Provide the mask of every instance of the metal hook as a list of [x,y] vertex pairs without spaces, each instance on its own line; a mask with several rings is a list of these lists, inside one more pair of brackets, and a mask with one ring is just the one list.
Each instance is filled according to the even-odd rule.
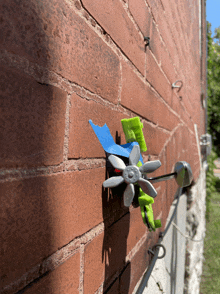
[[[183,85],[183,82],[180,80],[178,80],[172,84],[172,88],[179,88],[177,92],[179,92],[181,89]],[[182,84],[179,86],[175,84],[178,83],[179,82]]]
[[166,249],[164,245],[159,243],[158,243],[154,245],[152,249],[153,250],[157,248],[158,247],[164,248],[163,249],[163,254],[162,255],[157,257],[159,259],[163,259],[161,258],[165,257],[166,253]]
[[146,37],[145,35],[144,40],[145,44],[146,42],[146,46],[148,46],[150,43],[150,37]]
[[165,257],[166,253],[166,249],[164,245],[159,243],[158,243],[154,245],[152,249],[149,248],[148,251],[148,253],[152,253],[150,254],[155,255],[155,251],[157,247],[159,247],[163,248],[163,254],[162,255],[157,257],[159,259],[161,259]]

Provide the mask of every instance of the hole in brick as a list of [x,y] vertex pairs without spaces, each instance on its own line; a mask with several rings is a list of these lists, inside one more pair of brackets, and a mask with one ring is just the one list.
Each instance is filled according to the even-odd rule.
[[74,3],[76,8],[79,10],[81,10],[82,7],[80,3],[81,2],[75,1],[75,3]]

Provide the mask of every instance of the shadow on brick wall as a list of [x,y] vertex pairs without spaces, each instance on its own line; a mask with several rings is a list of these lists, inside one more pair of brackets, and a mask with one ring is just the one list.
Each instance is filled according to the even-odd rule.
[[[130,214],[128,209],[123,208],[123,201],[122,197],[124,189],[127,187],[123,184],[118,187],[113,189],[110,191],[103,191],[103,213],[104,223],[105,229],[104,229],[103,252],[103,262],[105,262],[105,268],[104,293],[125,293],[129,293],[130,279],[130,275],[129,264],[126,263],[127,249],[127,239],[129,231],[130,223]],[[126,269],[126,279],[123,279],[123,284],[122,286],[121,280],[121,276]],[[123,212],[125,213],[123,216],[119,215]],[[120,291],[123,286],[123,291],[123,292]],[[117,212],[117,204],[119,209]],[[122,208],[120,211],[120,206]]]
[[[50,85],[42,84],[41,77],[43,73],[39,72],[39,68],[34,66],[36,62],[48,70],[48,48],[45,19],[43,24],[42,17],[43,11],[35,1],[15,1],[2,2],[0,11],[2,37],[0,48],[3,53],[0,63],[0,105],[1,109],[0,164],[2,178],[0,191],[0,239],[1,289],[9,285],[10,293],[16,292],[38,276],[42,270],[39,265],[43,260],[58,249],[58,245],[55,241],[54,228],[53,224],[54,220],[53,210],[51,206],[53,202],[52,192],[48,193],[50,187],[46,176],[37,176],[37,167],[42,167],[59,164],[63,157],[63,147],[65,107],[66,103],[64,92]],[[48,279],[47,289],[51,289],[46,293],[52,293],[53,286]]]
[[[124,207],[123,200],[123,194],[126,187],[125,182],[119,186],[111,189],[103,189],[102,197],[103,203],[104,234],[103,247],[103,262],[105,262],[105,272],[103,292],[107,294],[113,293],[115,294],[120,293],[124,294],[129,293],[130,281],[130,263],[126,263],[127,249],[127,238],[129,233],[130,223],[130,214],[128,208]],[[115,173],[106,171],[106,179],[110,177],[115,176]],[[115,142],[120,145],[120,138],[116,132]]]

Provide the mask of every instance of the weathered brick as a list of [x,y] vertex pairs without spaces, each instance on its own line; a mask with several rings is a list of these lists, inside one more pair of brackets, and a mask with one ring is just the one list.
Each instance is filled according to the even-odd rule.
[[[175,42],[177,45],[178,50],[181,55],[178,57],[182,56],[185,61],[186,57],[185,54],[186,52],[186,47],[184,46],[184,42],[182,30],[181,31],[180,24],[179,15],[176,15],[175,7],[177,6],[175,1],[175,4],[174,1],[164,1],[163,4],[165,11],[166,17],[173,35]],[[184,49],[184,50],[182,49],[183,47]]]
[[181,104],[180,115],[182,120],[183,119],[184,122],[186,123],[187,127],[193,131],[194,131],[194,126],[191,116],[190,118],[190,114],[186,112],[186,111],[182,106]]
[[[180,115],[182,106],[181,103],[182,100],[186,98],[185,96],[182,96],[182,93],[178,93],[177,90],[173,89],[172,91],[171,106],[171,107],[176,114],[177,112],[177,115]],[[179,97],[181,96],[182,98]]]
[[[151,88],[142,81],[132,70],[126,63],[123,63],[122,72],[122,85],[121,100],[121,104],[126,107],[138,114],[144,117],[150,121],[171,131],[178,123],[178,119],[168,108],[156,95]],[[166,117],[166,120],[163,118]]]
[[126,143],[124,134],[122,128],[121,119],[128,117],[107,106],[104,106],[91,100],[90,101],[81,98],[74,93],[71,97],[70,120],[69,148],[69,158],[88,157],[105,157],[105,153],[92,128],[88,120],[91,119],[95,125],[103,126],[106,122],[114,139],[117,137],[121,138],[121,145]]
[[1,66],[0,75],[0,85],[1,129],[0,167],[10,168],[13,167],[26,167],[44,165],[57,165],[63,161],[63,150],[64,138],[65,122],[66,102],[67,94],[63,91],[53,86],[38,83],[31,77],[23,73],[22,71],[4,66]]
[[[179,40],[181,45],[182,43],[185,52],[187,52],[189,50],[188,45],[186,41],[186,33],[184,30],[182,23],[183,23],[182,21],[184,13],[185,12],[181,11],[179,13],[179,6],[175,1],[171,0],[170,3],[170,8],[173,18],[176,28],[177,33],[179,34]],[[199,14],[200,13],[196,14],[199,15]]]
[[164,11],[163,6],[161,2],[161,1],[148,0],[145,2],[147,2],[151,9],[153,16],[157,23],[158,21],[158,19],[162,17],[163,19],[163,15]]
[[168,52],[166,47],[165,46],[162,42],[160,42],[161,58],[161,67],[164,72],[169,80],[169,81],[172,85],[176,80],[178,80],[175,70],[173,62]]
[[83,19],[79,17],[67,3],[66,1],[55,0],[51,1],[25,1],[19,2],[14,0],[9,4],[1,4],[2,23],[1,23],[3,35],[0,47],[13,53],[24,57],[32,62],[37,63],[58,73],[65,78],[82,86],[92,91],[113,102],[117,101],[120,71],[119,66],[119,60],[115,53],[102,40],[86,23]]
[[179,70],[180,57],[179,57],[175,42],[171,33],[171,31],[167,22],[165,14],[164,15],[164,11],[161,16],[161,17],[158,18],[157,22],[159,31],[161,36],[165,43],[169,53],[172,59],[176,69]]
[[152,23],[152,15],[151,15],[148,7],[147,6],[145,1],[143,0],[129,0],[128,3],[130,12],[134,18],[135,21],[138,25],[142,33],[145,37],[149,37],[150,35]]
[[157,117],[155,113],[157,106],[158,99],[151,89],[133,72],[130,66],[123,62],[122,65],[122,85],[121,100],[121,104],[129,109],[155,123],[157,123]]
[[[158,114],[158,122],[159,126],[161,126],[168,130],[172,130],[179,124],[179,120],[177,116],[163,103],[161,102],[162,103],[158,103],[157,116]],[[165,118],[167,119],[164,119]]]
[[169,84],[163,73],[160,68],[158,64],[154,58],[150,51],[149,50],[146,59],[148,60],[146,61],[147,65],[146,74],[146,78],[149,82],[161,96],[170,106],[171,103],[172,91],[171,84]]
[[181,20],[181,23],[183,28],[183,32],[187,33],[184,36],[187,42],[187,37],[189,28],[188,23],[190,23],[189,15],[188,11],[190,11],[189,3],[183,0],[178,0],[178,4],[175,6],[177,6],[178,14]]
[[102,212],[102,201],[101,197],[102,183],[105,179],[105,172],[104,168],[99,168],[94,170],[89,170],[70,172],[55,175],[38,177],[7,182],[1,184],[1,195],[0,220],[1,224],[0,241],[2,250],[1,253],[1,262],[2,275],[4,275],[3,286],[8,284],[19,277],[34,266],[39,263],[46,257],[50,255],[58,249],[67,244],[77,236],[81,235],[103,221]]
[[51,294],[78,294],[79,292],[80,266],[80,253],[76,253],[75,255],[70,258],[65,262],[53,271],[49,273],[37,282],[31,285],[31,287],[26,290],[25,293],[30,294],[40,294],[44,293]]
[[100,0],[99,1],[81,0],[84,6],[111,37],[117,44],[121,49],[127,56],[135,65],[144,76],[145,56],[145,48],[144,39],[142,39],[123,7],[120,1],[116,1]]
[[[161,41],[159,32],[155,22],[153,21],[152,23],[150,37],[150,42],[149,47],[156,58],[159,65],[161,62],[161,56],[162,52],[161,47]],[[148,58],[149,53],[148,52],[147,56]],[[148,63],[148,59],[147,58],[147,63]]]

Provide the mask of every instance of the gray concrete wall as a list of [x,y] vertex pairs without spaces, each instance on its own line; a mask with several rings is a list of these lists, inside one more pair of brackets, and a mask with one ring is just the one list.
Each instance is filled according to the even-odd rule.
[[[205,204],[206,190],[206,179],[205,168],[203,167],[197,182],[188,193],[190,194],[182,194],[180,198],[176,216],[173,221],[174,225],[171,225],[162,243],[166,248],[166,256],[162,259],[157,260],[153,271],[143,294],[159,294],[163,293],[170,294],[199,294],[199,289],[202,271],[203,257],[203,241],[205,234],[205,212],[206,208]],[[167,220],[167,225],[175,207],[176,199],[170,209],[169,216]],[[160,248],[159,256],[163,253],[163,249]],[[138,284],[133,293],[133,294],[137,292]],[[195,240],[200,240],[200,242],[195,242]]]
[[[187,234],[195,241],[188,239],[186,242],[186,268],[185,293],[190,294],[199,294],[200,283],[201,279],[203,262],[203,254],[206,222],[205,220],[206,206],[206,175],[204,166],[201,173],[197,183],[192,189],[189,197],[188,198],[187,224],[186,229]],[[196,242],[196,240],[199,241],[201,242]]]

